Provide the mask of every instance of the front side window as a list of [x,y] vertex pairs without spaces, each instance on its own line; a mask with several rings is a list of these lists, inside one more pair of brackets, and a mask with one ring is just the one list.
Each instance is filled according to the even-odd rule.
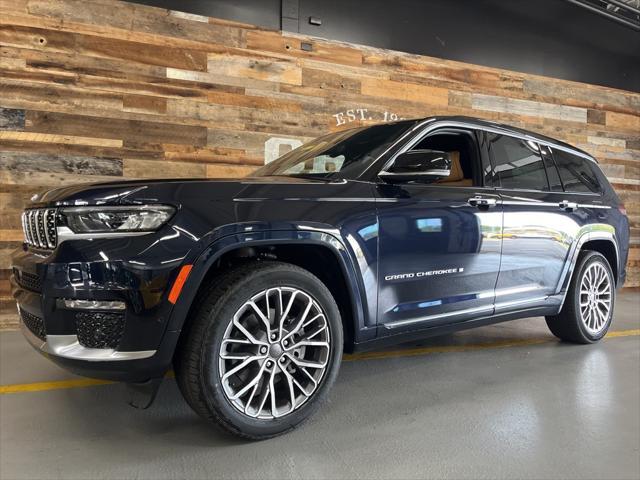
[[354,178],[406,132],[418,122],[412,120],[343,131],[323,136],[295,149],[254,172],[253,176],[304,176],[324,178],[338,176],[342,178]]
[[488,142],[493,161],[493,168],[502,188],[511,189],[538,190],[549,190],[545,167],[537,143],[510,136],[493,133],[487,133]]
[[433,184],[451,187],[462,187],[481,186],[479,175],[477,171],[480,164],[479,154],[476,139],[473,131],[455,128],[444,128],[435,131],[417,143],[413,149],[418,150],[433,150],[447,152],[451,160],[451,172],[449,176],[433,182]]
[[563,183],[565,191],[569,192],[588,193],[600,193],[602,189],[597,179],[592,162],[583,157],[555,148],[553,150],[553,156]]

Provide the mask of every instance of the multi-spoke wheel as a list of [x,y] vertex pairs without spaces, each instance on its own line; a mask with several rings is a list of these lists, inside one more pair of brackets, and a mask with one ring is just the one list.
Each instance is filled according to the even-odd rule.
[[583,274],[580,286],[580,314],[582,322],[589,333],[594,336],[598,335],[607,324],[612,305],[612,300],[613,290],[609,274],[604,265],[600,262],[593,262],[586,269]]
[[562,310],[558,315],[546,317],[547,323],[553,334],[564,340],[579,343],[592,343],[602,338],[606,333],[611,323],[615,299],[615,284],[611,268],[605,257],[598,252],[586,251],[581,253],[575,268],[573,276]]
[[274,262],[256,262],[231,271],[217,282],[203,298],[188,335],[181,344],[175,367],[179,386],[189,404],[200,414],[235,434],[254,439],[266,438],[280,434],[295,427],[310,415],[327,392],[337,375],[342,351],[342,326],[338,308],[327,287],[309,272],[293,265]]
[[224,392],[230,402],[241,412],[252,417],[266,419],[281,417],[288,414],[306,402],[316,390],[326,370],[331,348],[331,336],[325,315],[317,301],[305,292],[293,287],[276,287],[261,291],[246,301],[234,315],[225,332],[219,355],[219,372]]

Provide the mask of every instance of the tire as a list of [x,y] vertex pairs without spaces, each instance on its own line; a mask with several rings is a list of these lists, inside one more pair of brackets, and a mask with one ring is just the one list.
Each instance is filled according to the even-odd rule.
[[327,287],[311,273],[294,265],[270,261],[255,261],[233,269],[208,286],[199,297],[190,326],[179,346],[174,361],[177,382],[188,404],[201,416],[227,432],[250,440],[262,440],[283,434],[297,427],[311,416],[321,404],[336,379],[341,360],[343,345],[342,323],[338,307]]
[[[558,315],[546,317],[546,322],[549,328],[554,335],[564,341],[581,344],[595,343],[605,336],[611,324],[613,317],[615,302],[615,283],[611,268],[606,258],[600,253],[593,251],[582,251],[579,256],[563,307]],[[591,285],[596,285],[600,295],[591,289]],[[590,291],[594,293],[584,293]]]

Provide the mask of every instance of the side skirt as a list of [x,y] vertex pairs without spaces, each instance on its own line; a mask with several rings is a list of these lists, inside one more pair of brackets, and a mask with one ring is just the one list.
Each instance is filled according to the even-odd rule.
[[361,343],[355,344],[353,350],[355,352],[367,351],[388,346],[425,339],[431,337],[498,323],[519,319],[550,315],[554,315],[558,313],[558,304],[547,306],[540,306],[489,315],[466,321],[439,326],[422,328],[391,335],[389,335],[389,330],[382,326],[378,327],[378,333],[386,335],[373,340]]

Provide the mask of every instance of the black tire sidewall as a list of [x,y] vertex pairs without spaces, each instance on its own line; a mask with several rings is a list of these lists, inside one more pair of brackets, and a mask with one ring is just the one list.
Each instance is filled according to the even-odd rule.
[[[268,438],[288,431],[307,419],[317,408],[327,394],[337,375],[342,355],[343,339],[341,317],[335,301],[324,284],[310,273],[298,268],[282,264],[258,270],[239,281],[219,300],[221,308],[213,310],[202,343],[200,380],[205,402],[210,410],[215,412],[217,417],[242,433],[253,438]],[[330,331],[331,347],[327,369],[312,397],[295,411],[278,419],[265,420],[253,419],[239,412],[230,402],[224,393],[220,378],[218,357],[224,333],[234,314],[249,298],[263,290],[277,286],[298,288],[315,299],[325,314]]]
[[[575,314],[577,326],[582,336],[590,343],[597,342],[605,336],[611,324],[613,318],[616,296],[615,284],[612,270],[606,258],[600,253],[592,251],[582,257],[573,287],[573,309]],[[611,289],[611,306],[608,318],[605,326],[599,334],[595,335],[591,334],[587,329],[581,317],[580,300],[580,288],[584,273],[593,263],[599,263],[604,266],[610,281]]]

